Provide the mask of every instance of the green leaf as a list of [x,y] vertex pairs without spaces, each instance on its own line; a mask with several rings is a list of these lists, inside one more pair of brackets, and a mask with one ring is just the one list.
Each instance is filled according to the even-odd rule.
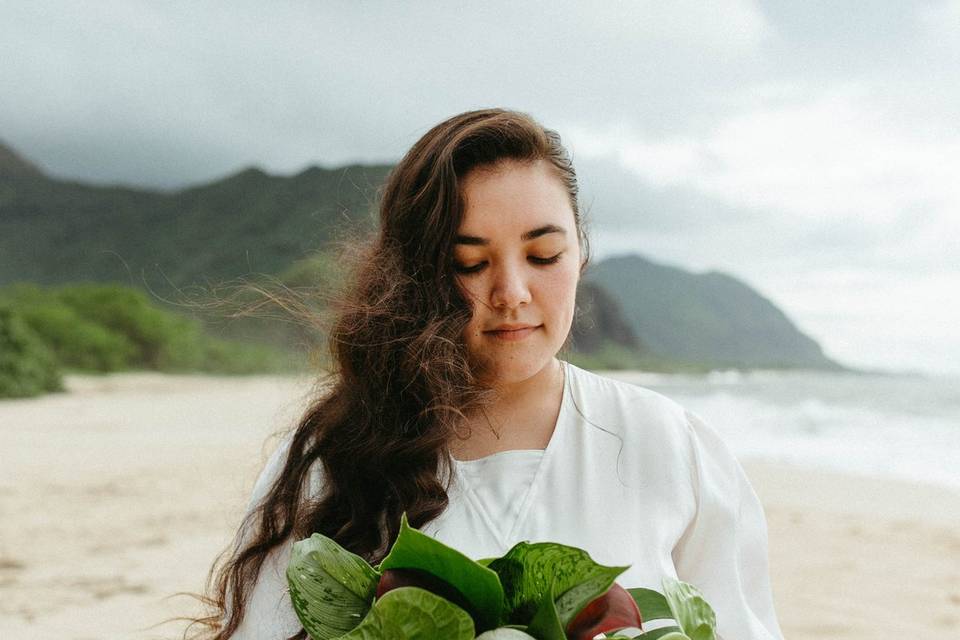
[[627,590],[636,602],[641,613],[642,620],[645,621],[663,619],[674,619],[674,615],[665,597],[660,593],[650,589],[640,588],[632,588]]
[[[589,602],[606,591],[618,575],[624,572],[628,567],[610,567],[598,564],[582,549],[556,543],[530,543],[525,541],[517,544],[502,557],[491,562],[489,567],[498,573],[506,595],[507,619],[511,622],[523,624],[530,620],[540,607],[548,586],[554,586],[554,593],[562,594],[557,609],[562,620],[569,621]],[[566,592],[584,583],[589,583],[566,597]]]
[[472,613],[477,616],[477,627],[481,630],[495,629],[503,623],[504,592],[498,576],[494,571],[476,562],[460,552],[409,526],[404,512],[401,518],[401,524],[398,536],[390,552],[379,565],[381,571],[392,569],[418,569],[426,571],[448,583],[461,592],[473,608]]
[[364,559],[344,549],[334,541],[316,532],[309,538],[296,542],[293,546],[286,573],[290,596],[294,609],[302,625],[313,640],[326,640],[338,637],[356,627],[367,613],[375,594],[379,575]]
[[595,575],[567,590],[556,601],[556,609],[562,625],[565,629],[579,612],[585,608],[588,604],[608,591],[614,582],[615,578],[621,571],[612,574],[608,571]]
[[553,586],[551,583],[547,588],[526,630],[538,640],[566,640],[565,629],[559,618],[555,604]]
[[692,640],[715,640],[716,617],[714,611],[706,601],[701,592],[694,586],[667,576],[662,579],[664,594],[675,619],[683,632]]
[[379,599],[359,625],[338,640],[434,640],[442,638],[446,640],[474,640],[475,630],[473,621],[467,612],[439,596],[418,587],[399,587],[388,592]]
[[520,630],[510,627],[502,627],[485,632],[477,637],[476,640],[536,640],[536,638]]

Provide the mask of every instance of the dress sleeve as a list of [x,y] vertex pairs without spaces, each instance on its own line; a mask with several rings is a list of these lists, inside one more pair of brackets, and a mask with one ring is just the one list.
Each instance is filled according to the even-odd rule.
[[[292,541],[287,541],[270,551],[264,561],[254,587],[249,593],[241,623],[231,636],[230,640],[284,640],[299,632],[302,627],[291,605],[287,591],[285,572],[292,546]],[[289,437],[271,455],[256,482],[247,508],[244,523],[248,522],[246,518],[263,500],[280,474],[286,459],[290,443]],[[252,532],[248,527],[239,532],[239,544],[245,545]]]
[[678,578],[699,588],[716,613],[719,640],[784,640],[775,613],[769,575],[767,527],[762,506],[743,469],[719,434],[694,413],[687,411],[686,416],[692,443],[692,480],[696,495],[697,511],[673,550],[672,555]]

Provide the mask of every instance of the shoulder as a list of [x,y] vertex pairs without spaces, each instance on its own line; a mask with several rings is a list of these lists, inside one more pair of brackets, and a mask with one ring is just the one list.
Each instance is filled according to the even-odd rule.
[[567,369],[571,377],[570,392],[577,408],[584,410],[595,416],[610,416],[620,426],[641,425],[650,428],[687,429],[688,411],[676,401],[660,393],[640,385],[598,374],[567,363]]
[[[255,482],[248,504],[248,511],[252,511],[263,501],[283,475],[287,466],[296,432],[296,430],[291,430],[280,437],[279,441],[273,451],[268,458]],[[319,461],[315,461],[311,468],[307,482],[306,497],[314,497],[320,493],[323,485],[322,466]]]
[[594,373],[567,363],[567,370],[571,375],[570,393],[574,411],[587,429],[591,424],[621,440],[628,455],[639,456],[638,463],[649,464],[654,457],[658,462],[689,468],[695,457],[696,433],[703,423],[695,414],[670,397],[640,385]]

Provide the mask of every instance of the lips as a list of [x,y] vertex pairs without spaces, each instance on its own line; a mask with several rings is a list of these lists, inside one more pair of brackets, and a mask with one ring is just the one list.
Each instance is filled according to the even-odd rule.
[[510,341],[515,341],[522,340],[539,328],[539,326],[529,325],[511,325],[502,325],[496,329],[483,332],[487,335],[499,340]]
[[499,326],[492,330],[487,332],[495,332],[514,331],[526,329],[531,328],[535,328],[535,325],[523,324],[505,324]]

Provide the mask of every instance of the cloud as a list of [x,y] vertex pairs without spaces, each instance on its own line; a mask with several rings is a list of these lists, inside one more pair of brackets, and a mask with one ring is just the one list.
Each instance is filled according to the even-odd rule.
[[493,105],[520,108],[560,127],[571,120],[618,116],[643,118],[649,127],[671,127],[677,116],[755,67],[771,29],[754,2],[735,0],[702,3],[686,0],[675,3],[625,3],[600,9],[589,3],[527,3],[493,2],[467,6],[442,2],[410,4],[333,3],[234,3],[229,7],[179,2],[155,4],[104,2],[87,5],[36,2],[8,7],[0,27],[0,132],[56,174],[86,179],[169,185],[207,179],[255,162],[277,172],[293,172],[308,164],[396,159],[431,125],[458,111]]
[[573,146],[587,157],[610,155],[654,187],[689,187],[729,204],[752,209],[770,208],[811,219],[867,214],[873,222],[890,223],[905,209],[945,210],[960,204],[960,185],[951,178],[956,170],[950,158],[960,157],[960,136],[946,137],[933,126],[902,131],[869,104],[869,96],[854,87],[831,91],[804,103],[767,107],[763,105],[729,117],[704,137],[682,136],[647,141],[642,134],[627,127],[590,133],[582,129],[573,131]]
[[960,27],[960,0],[948,0],[930,4],[919,8],[917,15],[917,23],[923,31],[925,36],[929,38],[938,46],[945,46],[956,51],[958,46],[957,37],[957,32]]
[[[833,90],[804,101],[784,103],[764,97],[740,113],[733,114],[703,136],[686,135],[652,140],[628,126],[573,130],[570,142],[579,158],[634,174],[636,180],[622,182],[625,190],[644,201],[656,200],[673,211],[650,218],[639,214],[633,220],[635,228],[669,229],[676,226],[689,233],[692,225],[710,227],[708,234],[727,226],[760,225],[778,233],[765,235],[773,243],[777,235],[788,237],[798,248],[813,247],[828,261],[834,248],[847,260],[853,250],[864,260],[875,263],[905,258],[927,264],[948,260],[949,238],[960,236],[960,181],[956,180],[955,158],[960,157],[960,135],[929,124],[904,129],[871,104],[868,91],[847,87]],[[690,202],[706,210],[698,214],[690,212]],[[683,225],[670,224],[669,217],[685,220]],[[671,208],[666,194],[678,202]],[[612,191],[608,181],[604,192]]]
[[960,374],[960,336],[955,329],[960,323],[960,301],[947,292],[960,290],[960,271],[931,273],[919,278],[895,269],[879,270],[846,266],[833,269],[809,270],[800,269],[766,278],[764,288],[777,292],[777,299],[795,318],[801,318],[804,328],[822,343],[828,353],[844,362],[871,367],[911,369]]

